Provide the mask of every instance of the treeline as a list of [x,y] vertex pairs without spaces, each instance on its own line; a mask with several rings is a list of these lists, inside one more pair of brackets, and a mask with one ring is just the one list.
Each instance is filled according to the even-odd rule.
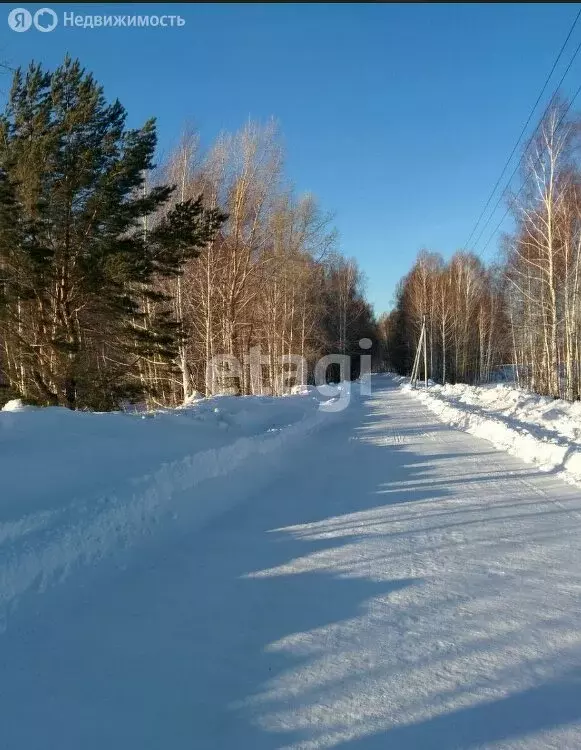
[[457,252],[447,264],[439,254],[421,251],[410,273],[403,279],[398,288],[396,310],[378,320],[382,336],[386,344],[389,363],[399,372],[407,374],[411,371],[424,316],[426,316],[428,373],[431,378],[440,382],[479,382],[488,380],[494,367],[503,360],[506,328],[502,302],[502,286],[497,274],[486,269],[478,257],[471,253]]
[[500,263],[487,269],[473,252],[457,252],[447,264],[437,254],[421,252],[411,272],[400,282],[395,310],[378,322],[392,367],[403,373],[410,371],[424,312],[427,319],[430,375],[440,382],[480,382],[489,380],[496,366],[510,365],[520,385],[541,394],[575,400],[581,398],[581,173],[580,146],[581,118],[569,113],[569,104],[556,99],[538,126],[524,153],[521,186],[509,203],[515,222],[515,231],[502,239]]
[[[306,379],[310,379],[315,361],[328,352],[359,354],[360,337],[376,338],[375,321],[363,293],[363,281],[355,262],[340,256],[331,222],[312,196],[297,197],[284,181],[282,154],[275,126],[249,123],[238,133],[221,135],[212,147],[202,153],[196,133],[187,133],[165,164],[155,167],[156,131],[153,119],[137,130],[126,128],[126,112],[119,102],[108,103],[98,82],[70,58],[52,73],[37,65],[16,72],[0,128],[0,400],[18,396],[32,403],[109,410],[128,400],[167,405],[181,404],[196,392],[208,395],[229,387],[240,393],[286,393],[294,382],[288,355],[300,355],[307,361]],[[228,362],[241,361],[256,346],[266,358],[263,377],[254,382],[247,367],[234,379]],[[220,378],[208,379],[208,364],[223,358]]]
[[[359,338],[376,337],[373,316],[363,294],[363,279],[354,260],[348,260],[337,252],[337,236],[331,225],[331,216],[323,212],[312,195],[297,197],[283,182],[281,150],[275,125],[261,126],[251,123],[233,135],[222,135],[206,153],[200,153],[196,134],[185,135],[163,171],[168,180],[178,185],[179,200],[202,194],[206,205],[220,208],[229,216],[219,232],[177,280],[175,289],[176,315],[186,333],[178,360],[182,383],[173,397],[180,401],[186,394],[186,381],[208,394],[211,379],[207,377],[207,363],[223,356],[241,363],[256,347],[265,358],[263,382],[253,383],[251,369],[243,366],[239,387],[243,393],[261,393],[265,387],[276,396],[288,391],[288,373],[292,368],[284,363],[295,355],[305,359],[308,380],[318,359],[326,353],[360,354]],[[151,375],[163,392],[163,371]]]

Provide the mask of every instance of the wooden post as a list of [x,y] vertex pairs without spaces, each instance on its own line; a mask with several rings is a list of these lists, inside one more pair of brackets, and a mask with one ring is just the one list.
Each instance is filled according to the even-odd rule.
[[423,344],[424,366],[424,370],[425,388],[428,389],[428,377],[427,354],[427,340],[426,317],[426,312],[423,315]]
[[425,384],[427,389],[427,361],[426,316],[424,313],[422,326],[415,355],[410,382],[413,388],[419,376],[421,359],[424,358],[424,370]]

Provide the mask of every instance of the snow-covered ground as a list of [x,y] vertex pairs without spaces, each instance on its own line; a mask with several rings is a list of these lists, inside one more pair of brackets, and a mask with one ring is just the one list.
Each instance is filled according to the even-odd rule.
[[487,440],[497,447],[536,465],[542,470],[558,472],[566,480],[581,485],[581,402],[572,402],[540,396],[509,385],[495,385],[471,386],[462,384],[439,386],[431,383],[426,391],[421,385],[412,390],[406,379],[398,378],[403,388],[417,397],[443,421]]
[[[283,398],[255,397],[221,397],[200,400],[185,408],[144,413],[80,413],[61,408],[35,409],[10,401],[0,413],[0,630],[9,613],[30,588],[45,589],[78,567],[130,546],[159,531],[164,522],[186,518],[189,528],[224,510],[239,497],[236,490],[250,491],[261,473],[265,476],[269,466],[283,459],[286,445],[305,436],[330,416],[323,407],[334,400],[321,398],[315,388],[302,394]],[[229,487],[228,476],[241,466],[249,473],[243,488]],[[216,485],[212,493],[197,488],[210,479]],[[224,481],[223,490],[216,490],[218,478]]]
[[[2,523],[0,590],[9,610],[0,639],[0,747],[4,750],[129,750],[313,750],[318,747],[351,750],[504,750],[581,747],[581,497],[578,489],[443,422],[389,377],[377,377],[370,397],[354,396],[346,411],[322,413],[311,395],[275,401],[226,400],[201,406],[200,413],[162,413],[144,421],[135,416],[8,412],[1,439],[2,483]],[[101,523],[111,511],[116,521]],[[100,530],[85,538],[83,529]]]

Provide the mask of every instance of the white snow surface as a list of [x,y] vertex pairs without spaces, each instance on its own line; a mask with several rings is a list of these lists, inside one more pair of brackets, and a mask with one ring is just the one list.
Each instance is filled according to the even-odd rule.
[[581,498],[578,488],[443,422],[389,377],[377,376],[370,397],[354,392],[347,410],[322,412],[312,392],[283,399],[216,399],[152,416],[71,414],[58,409],[0,413],[0,545],[3,630],[0,636],[0,747],[4,750],[130,750],[308,750],[317,748],[431,750],[581,748]]
[[20,409],[14,403],[0,415],[0,628],[9,611],[32,586],[42,590],[67,576],[77,565],[90,563],[150,536],[163,521],[187,513],[189,524],[202,522],[226,508],[231,499],[228,493],[197,492],[194,499],[189,493],[201,483],[223,477],[254,460],[262,466],[271,454],[274,461],[285,444],[317,427],[326,416],[313,388],[303,395],[277,399],[266,397],[219,397],[201,400],[180,409],[141,413],[81,413],[62,408]]
[[5,412],[16,412],[33,409],[33,407],[27,405],[20,399],[12,399],[5,403],[1,410]]
[[418,398],[443,421],[487,440],[500,450],[505,450],[527,462],[537,465],[541,470],[558,472],[564,480],[581,485],[581,401],[573,402],[541,396],[509,385],[495,385],[473,386],[462,384],[440,386],[430,383],[427,391],[421,384],[412,390],[407,379],[398,378],[403,388]]

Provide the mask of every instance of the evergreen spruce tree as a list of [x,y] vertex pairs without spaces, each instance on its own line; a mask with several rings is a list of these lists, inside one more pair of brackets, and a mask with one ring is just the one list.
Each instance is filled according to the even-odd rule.
[[[70,57],[51,74],[33,62],[26,72],[16,71],[6,110],[0,121],[0,324],[3,341],[2,370],[12,389],[31,402],[81,408],[114,408],[124,398],[140,398],[148,386],[139,375],[139,360],[153,356],[171,367],[182,333],[163,302],[168,298],[156,291],[156,280],[179,275],[185,262],[196,255],[218,229],[225,217],[217,211],[204,210],[201,198],[177,205],[158,221],[174,188],[163,184],[146,190],[146,178],[152,169],[156,138],[155,121],[150,120],[140,129],[126,129],[126,112],[118,101],[107,104],[101,86]],[[149,302],[157,302],[153,317],[147,309]]]

